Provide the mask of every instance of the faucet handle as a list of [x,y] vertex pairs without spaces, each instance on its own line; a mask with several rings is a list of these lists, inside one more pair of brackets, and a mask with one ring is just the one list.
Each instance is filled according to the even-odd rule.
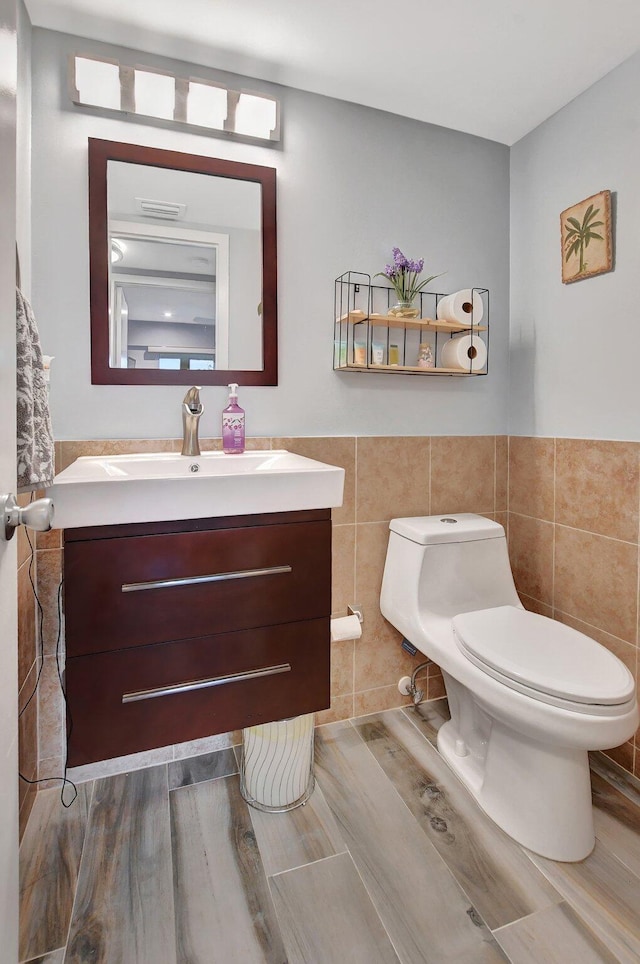
[[204,410],[204,406],[200,399],[199,394],[202,386],[192,386],[187,392],[183,400],[183,404],[187,406],[191,413],[201,415]]

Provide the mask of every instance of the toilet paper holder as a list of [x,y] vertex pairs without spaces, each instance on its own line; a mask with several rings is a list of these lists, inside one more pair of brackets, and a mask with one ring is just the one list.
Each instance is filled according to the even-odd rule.
[[361,624],[363,623],[364,619],[362,608],[359,604],[347,605],[347,610],[349,615],[355,615],[358,619]]

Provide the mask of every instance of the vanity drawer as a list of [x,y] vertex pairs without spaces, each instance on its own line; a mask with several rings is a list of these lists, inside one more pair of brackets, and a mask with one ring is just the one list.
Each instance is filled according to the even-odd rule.
[[69,712],[73,725],[69,746],[68,763],[74,766],[195,739],[259,723],[282,719],[324,709],[330,703],[330,620],[326,618],[161,644],[135,649],[68,658],[66,666]]
[[331,609],[331,521],[310,522],[137,536],[65,543],[65,612],[68,655],[72,657],[137,646],[329,616]]

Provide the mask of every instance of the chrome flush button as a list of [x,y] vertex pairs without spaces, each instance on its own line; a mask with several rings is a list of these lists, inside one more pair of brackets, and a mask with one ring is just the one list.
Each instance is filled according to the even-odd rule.
[[444,517],[446,518],[442,518],[439,520],[443,523],[451,524],[455,524],[459,521],[458,520],[454,518]]

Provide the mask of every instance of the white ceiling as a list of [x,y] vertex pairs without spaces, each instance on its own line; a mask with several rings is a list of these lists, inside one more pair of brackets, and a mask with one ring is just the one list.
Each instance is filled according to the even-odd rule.
[[512,144],[640,48],[640,0],[400,0],[227,0],[25,0],[33,23],[40,26],[164,55],[347,100]]

